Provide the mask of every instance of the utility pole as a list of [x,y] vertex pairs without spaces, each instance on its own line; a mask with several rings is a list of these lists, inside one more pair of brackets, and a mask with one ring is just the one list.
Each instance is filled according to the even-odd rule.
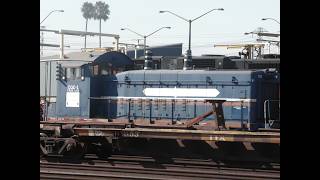
[[60,35],[61,40],[60,38],[60,59],[64,59],[64,35],[62,32]]
[[137,39],[137,45],[136,47],[135,45],[135,59],[137,59],[137,47],[138,46],[140,46],[140,40],[144,40],[142,39]]
[[188,46],[188,50],[187,50],[185,55],[184,62],[183,70],[187,70],[191,68],[190,66],[191,64],[192,59],[191,44],[191,26],[192,22],[193,22],[198,19],[206,15],[215,10],[221,11],[225,11],[224,10],[223,8],[220,8],[216,9],[212,9],[209,11],[201,15],[196,18],[192,19],[189,19],[189,20],[177,14],[170,11],[159,11],[159,13],[169,13],[187,22],[188,22],[189,26]]
[[153,32],[148,35],[143,35],[136,32],[128,28],[121,28],[121,30],[127,30],[143,38],[144,42],[144,57],[146,54],[146,38],[150,36],[163,29],[171,29],[171,27],[162,27]]
[[54,12],[64,12],[64,10],[54,10],[50,12],[40,23],[40,25]]

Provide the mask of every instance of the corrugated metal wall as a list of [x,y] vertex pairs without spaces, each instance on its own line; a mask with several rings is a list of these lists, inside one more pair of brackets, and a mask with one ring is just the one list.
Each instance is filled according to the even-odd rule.
[[[55,96],[57,95],[57,91],[56,74],[56,68],[57,62],[40,62],[40,96],[46,96],[44,95],[56,97]],[[47,89],[45,88],[46,86],[47,83]],[[47,82],[46,84],[46,80],[47,78]]]

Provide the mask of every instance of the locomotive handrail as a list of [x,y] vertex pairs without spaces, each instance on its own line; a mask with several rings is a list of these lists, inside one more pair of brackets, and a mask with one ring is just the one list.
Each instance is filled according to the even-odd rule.
[[267,99],[269,100],[265,100],[264,103],[264,115],[265,125],[265,129],[267,129],[267,102],[268,104],[268,108],[269,112],[268,110],[268,116],[270,120],[270,102],[279,102],[279,109],[280,107],[280,100],[273,100]]
[[194,100],[201,101],[215,100],[219,101],[222,100],[228,102],[256,102],[256,99],[249,99],[231,98],[209,98],[191,97],[151,97],[153,96],[147,97],[132,97],[114,96],[102,96],[100,97],[89,97],[89,99],[98,100],[116,100],[121,99],[140,100],[178,100]]
[[[147,80],[149,82],[177,82],[177,80],[164,80],[166,81],[162,80]],[[205,80],[184,80],[184,82],[208,82]],[[130,82],[145,82],[146,80],[130,80]],[[114,81],[123,83],[127,83],[126,82],[125,80],[111,80]],[[239,82],[246,83],[250,84],[252,82],[250,81],[237,81]],[[225,80],[223,81],[213,81],[215,82],[219,82],[223,83],[228,82],[229,84],[229,81]]]

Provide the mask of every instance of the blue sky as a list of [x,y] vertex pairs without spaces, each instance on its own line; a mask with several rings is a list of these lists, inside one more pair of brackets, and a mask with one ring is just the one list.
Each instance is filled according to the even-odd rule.
[[[225,43],[238,43],[251,42],[257,38],[250,36],[243,33],[252,31],[259,27],[263,27],[269,32],[280,32],[280,25],[271,20],[265,21],[260,20],[265,17],[274,18],[280,21],[280,0],[178,0],[107,0],[106,2],[110,7],[110,16],[108,20],[102,23],[102,33],[120,34],[120,42],[131,43],[137,43],[138,36],[128,31],[119,31],[123,27],[127,27],[141,34],[148,34],[163,26],[172,26],[170,30],[164,29],[146,39],[148,45],[160,45],[174,43],[183,43],[184,51],[188,48],[188,23],[168,13],[160,14],[158,10],[168,10],[188,19],[192,19],[214,8],[224,8],[224,11],[214,11],[193,22],[192,25],[192,49],[193,55],[210,54],[233,54],[240,50],[228,50],[225,48],[213,48],[214,44]],[[47,29],[67,29],[84,31],[85,27],[85,21],[80,10],[83,3],[88,2],[96,3],[94,0],[40,0],[40,21],[51,11],[55,9],[62,9],[66,12],[60,13],[55,13],[49,16],[41,25],[46,26]],[[66,39],[66,44],[71,46],[68,50],[73,51],[80,49],[83,45],[84,38],[69,36]],[[45,32],[44,41],[48,43],[59,43],[59,37],[55,34]],[[88,26],[88,31],[99,32],[99,27],[98,21],[90,20]],[[88,47],[98,47],[98,37],[90,37],[88,40]],[[110,38],[103,38],[102,46],[111,46],[114,39]],[[58,49],[50,48],[46,48],[45,54],[58,53]],[[276,49],[271,49],[271,51],[276,51]]]

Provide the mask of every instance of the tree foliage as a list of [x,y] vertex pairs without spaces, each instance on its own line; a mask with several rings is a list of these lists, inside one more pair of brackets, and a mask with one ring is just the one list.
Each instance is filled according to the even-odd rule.
[[[96,20],[99,20],[99,33],[100,31],[99,40],[99,47],[101,47],[101,22],[102,20],[105,21],[110,18],[109,17],[110,12],[109,9],[109,5],[104,2],[100,1],[97,1],[94,6],[92,3],[87,2],[83,3],[81,10],[82,12],[83,17],[86,19],[86,31],[87,33],[87,28],[88,20],[92,18]],[[86,35],[85,38],[85,43],[84,47],[86,48]]]
[[92,3],[86,2],[84,3],[83,4],[81,10],[83,16],[86,20],[89,19],[94,18],[95,14],[95,7]]
[[109,5],[101,1],[97,1],[99,2],[96,2],[95,6],[95,10],[94,19],[101,20],[107,21],[105,20],[109,19],[109,15],[110,13],[109,9]]

